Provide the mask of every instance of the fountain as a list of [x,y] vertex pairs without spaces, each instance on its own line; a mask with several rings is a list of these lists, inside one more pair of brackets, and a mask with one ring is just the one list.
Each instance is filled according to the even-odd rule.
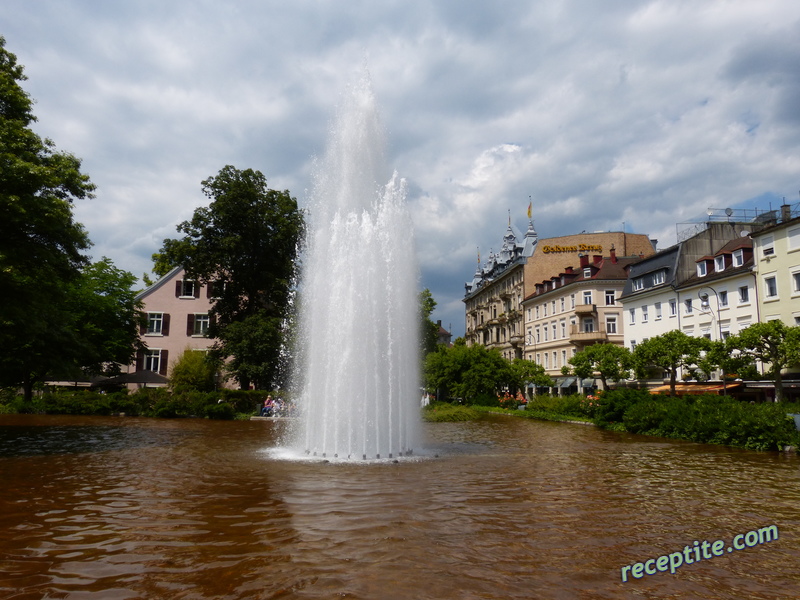
[[307,253],[304,260],[300,302],[301,351],[295,372],[300,420],[292,434],[294,451],[312,457],[345,460],[387,459],[410,455],[418,441],[419,405],[419,365],[417,271],[411,219],[405,206],[406,183],[386,168],[385,140],[368,74],[364,74],[345,96],[329,135],[328,149],[317,167],[311,197]]

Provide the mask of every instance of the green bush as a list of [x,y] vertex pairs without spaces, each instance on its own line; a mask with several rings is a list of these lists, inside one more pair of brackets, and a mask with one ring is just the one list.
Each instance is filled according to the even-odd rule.
[[623,422],[624,415],[629,408],[638,403],[651,401],[652,395],[646,390],[640,390],[625,388],[605,391],[599,394],[599,402],[594,411],[595,422],[598,426],[606,428],[614,424],[619,424]]
[[690,440],[695,442],[721,444],[755,450],[778,450],[787,445],[797,445],[800,439],[792,418],[787,415],[787,405],[772,403],[748,404],[727,396],[703,395],[699,396],[671,397],[660,396],[629,406],[624,415],[623,422],[629,432]]
[[574,394],[566,396],[536,395],[526,406],[526,411],[546,412],[560,415],[576,417],[591,417],[585,395],[579,394]]
[[436,402],[424,407],[422,412],[423,420],[430,422],[444,422],[467,421],[476,419],[480,417],[480,412],[472,408],[464,406],[451,404],[443,402]]

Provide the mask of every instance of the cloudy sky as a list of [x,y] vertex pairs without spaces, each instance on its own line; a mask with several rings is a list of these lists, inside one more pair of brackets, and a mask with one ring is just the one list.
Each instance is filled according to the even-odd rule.
[[308,202],[313,157],[322,155],[339,97],[367,62],[389,140],[389,163],[407,180],[423,286],[431,289],[439,305],[434,316],[460,336],[464,330],[463,285],[474,274],[478,247],[483,256],[500,247],[510,214],[519,237],[526,229],[529,197],[539,237],[622,229],[658,238],[660,248],[675,242],[676,223],[700,217],[709,208],[772,206],[800,200],[800,3],[795,0],[563,0],[428,1],[126,0],[4,0],[0,5],[0,33],[27,73],[25,88],[35,100],[36,131],[79,157],[98,189],[96,199],[79,202],[75,211],[95,244],[92,253],[140,276],[151,269],[150,256],[198,206],[206,204],[199,182],[227,165],[262,170],[274,189],[287,189],[304,205]]

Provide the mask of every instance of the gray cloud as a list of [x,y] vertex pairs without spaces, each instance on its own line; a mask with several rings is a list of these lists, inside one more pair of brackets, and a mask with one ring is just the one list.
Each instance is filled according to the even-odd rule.
[[8,0],[0,6],[7,46],[27,69],[26,88],[36,100],[37,131],[79,157],[98,188],[98,198],[78,204],[77,214],[95,242],[94,256],[106,255],[137,275],[150,269],[150,256],[201,203],[200,181],[228,164],[262,170],[273,187],[289,190],[304,203],[311,184],[313,156],[323,154],[328,127],[343,89],[366,59],[389,138],[389,161],[408,182],[423,286],[431,288],[439,304],[435,317],[463,332],[463,282],[473,276],[477,252],[499,247],[510,213],[517,235],[524,234],[529,196],[540,237],[622,228],[658,237],[664,246],[674,240],[676,222],[702,215],[707,208],[795,197],[800,169],[800,6],[780,0],[740,3],[689,0],[498,2],[256,2],[132,0],[122,3]]

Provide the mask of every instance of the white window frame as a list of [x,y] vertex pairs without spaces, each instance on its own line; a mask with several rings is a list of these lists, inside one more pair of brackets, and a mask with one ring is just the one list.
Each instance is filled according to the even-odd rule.
[[593,295],[591,291],[584,291],[583,294],[583,305],[592,305],[593,303]]
[[739,267],[744,265],[744,253],[743,249],[737,249],[732,254],[732,263],[734,267]]
[[776,300],[779,298],[778,287],[778,283],[777,278],[775,274],[772,274],[763,276],[764,290],[764,296],[765,300]]
[[636,323],[635,308],[630,308],[629,311],[629,321],[630,325],[634,325]]
[[719,308],[723,308],[727,307],[729,303],[728,298],[728,294],[727,290],[721,290],[718,294],[718,298]]
[[159,373],[161,369],[161,357],[162,349],[146,349],[144,355],[144,370]]
[[193,337],[206,337],[210,323],[210,317],[208,313],[195,313],[194,317],[193,326]]
[[749,286],[745,285],[738,288],[738,304],[742,305],[743,304],[749,304],[750,300]]
[[614,306],[616,303],[616,294],[615,290],[605,290],[605,306]]
[[163,335],[163,328],[164,312],[148,312],[147,315],[148,319],[147,328],[145,335],[152,336],[159,336]]
[[[180,298],[195,298],[196,288],[197,282],[189,279],[185,279],[181,281],[181,293]],[[186,293],[188,289],[190,293]]]
[[606,315],[606,333],[611,334],[617,334],[617,315]]
[[705,260],[704,260],[697,263],[697,273],[698,277],[705,277],[707,274],[707,265]]
[[665,271],[661,270],[654,273],[653,278],[653,285],[660,285],[664,283],[665,279]]
[[670,313],[670,317],[674,317],[678,315],[677,300],[675,299],[670,299],[669,301]]
[[693,314],[693,308],[692,299],[687,299],[685,300],[684,301],[684,306],[685,314]]
[[648,305],[642,305],[641,308],[641,322],[643,323],[647,323],[649,315],[648,314]]
[[660,302],[655,302],[654,305],[655,316],[655,320],[661,320],[662,318],[662,303]]
[[639,277],[632,280],[632,287],[633,291],[638,291],[644,289],[644,279],[643,277]]
[[774,256],[775,252],[774,241],[774,236],[770,234],[762,237],[760,241],[762,258]]
[[716,272],[720,272],[725,270],[725,260],[724,255],[722,255],[715,257],[714,262],[715,273]]

